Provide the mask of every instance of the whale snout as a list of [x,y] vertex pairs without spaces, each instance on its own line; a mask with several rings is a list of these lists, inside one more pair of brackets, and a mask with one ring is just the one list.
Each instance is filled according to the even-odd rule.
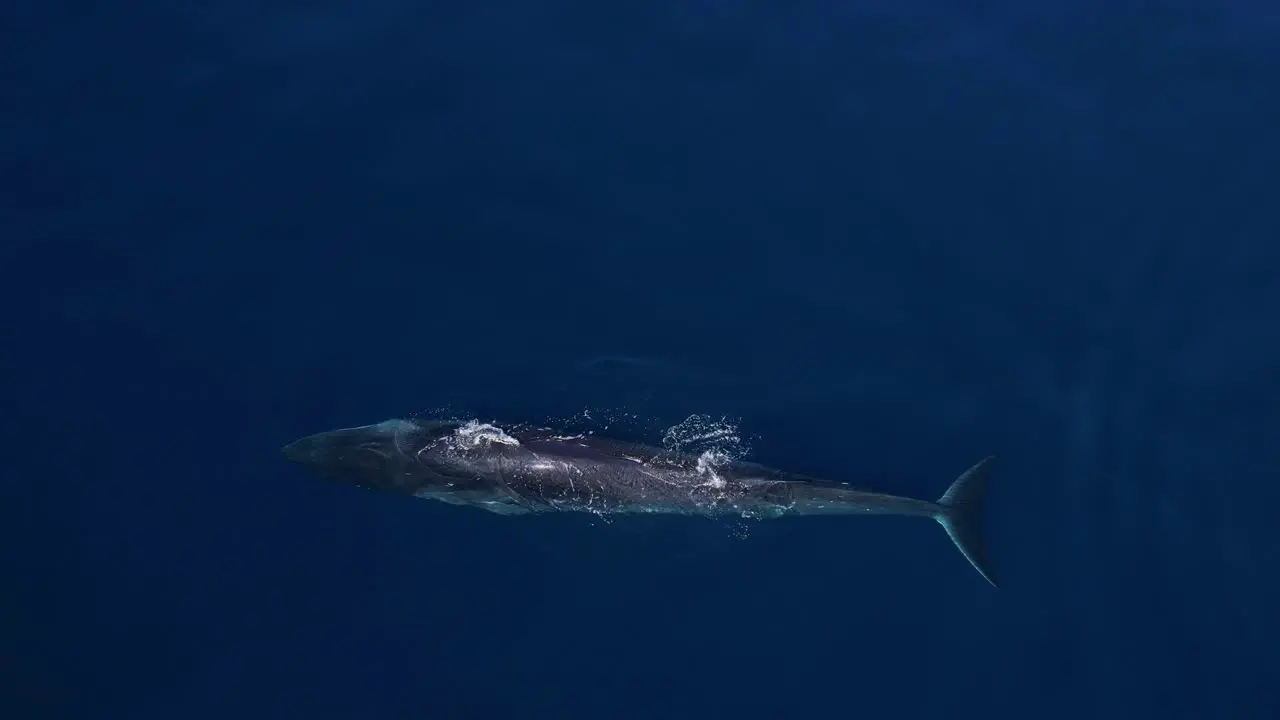
[[309,442],[311,437],[306,437],[294,441],[285,445],[281,450],[284,457],[289,461],[301,464],[306,464],[312,455],[314,443]]

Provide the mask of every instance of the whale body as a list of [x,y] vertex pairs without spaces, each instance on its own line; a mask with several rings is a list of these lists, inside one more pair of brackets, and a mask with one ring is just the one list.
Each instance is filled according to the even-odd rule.
[[981,525],[985,488],[993,457],[984,458],[960,475],[935,502],[857,489],[846,484],[783,471],[744,461],[712,462],[708,457],[587,434],[574,434],[543,427],[519,425],[502,428],[491,424],[395,419],[376,424],[321,432],[298,439],[282,448],[286,458],[321,474],[355,486],[476,508],[509,516],[554,512],[588,512],[596,514],[657,513],[710,516],[735,515],[762,519],[819,515],[897,515],[930,518],[938,522],[968,561],[994,587],[996,583],[982,538]]

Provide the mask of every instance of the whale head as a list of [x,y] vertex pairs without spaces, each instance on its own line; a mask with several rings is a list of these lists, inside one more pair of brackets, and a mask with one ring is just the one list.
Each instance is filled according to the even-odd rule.
[[303,437],[284,446],[282,452],[285,458],[320,475],[356,486],[404,494],[414,494],[442,481],[420,458],[438,440],[452,432],[456,425],[436,422],[416,422],[398,419],[391,419],[377,424],[326,431]]

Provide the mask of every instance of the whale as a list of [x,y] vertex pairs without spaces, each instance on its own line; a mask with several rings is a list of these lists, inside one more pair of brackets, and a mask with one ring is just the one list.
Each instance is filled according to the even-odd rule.
[[369,425],[323,431],[294,440],[282,448],[284,458],[317,474],[355,487],[447,503],[505,515],[530,515],[561,512],[593,513],[600,516],[649,513],[712,517],[729,516],[764,519],[812,516],[894,515],[936,520],[969,564],[994,588],[997,584],[982,533],[984,499],[994,456],[986,456],[959,475],[937,499],[931,501],[873,491],[838,482],[767,467],[750,461],[718,458],[708,453],[690,453],[600,436],[526,424],[499,425],[491,423],[396,418]]

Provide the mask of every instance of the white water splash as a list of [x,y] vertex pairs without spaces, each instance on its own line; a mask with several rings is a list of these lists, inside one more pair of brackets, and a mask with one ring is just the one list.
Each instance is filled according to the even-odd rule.
[[[695,414],[690,416],[680,423],[667,429],[663,438],[663,445],[670,451],[697,455],[696,470],[703,479],[702,485],[717,492],[725,490],[728,485],[721,471],[731,463],[745,459],[751,450],[748,442],[743,438],[738,424],[727,418],[714,419],[708,415]],[[717,521],[725,523],[731,538],[744,539],[750,534],[745,520],[763,518],[764,514],[744,509],[740,519],[731,519],[727,516]]]
[[482,423],[474,419],[467,422],[454,432],[454,442],[459,449],[473,449],[497,443],[512,446],[520,446],[519,441],[505,432],[502,428],[488,423]]
[[708,459],[712,461],[722,460],[726,462],[745,458],[750,450],[748,443],[742,438],[737,424],[724,416],[717,420],[708,415],[693,414],[680,423],[669,428],[664,433],[663,446],[672,451],[704,454],[711,453]]

